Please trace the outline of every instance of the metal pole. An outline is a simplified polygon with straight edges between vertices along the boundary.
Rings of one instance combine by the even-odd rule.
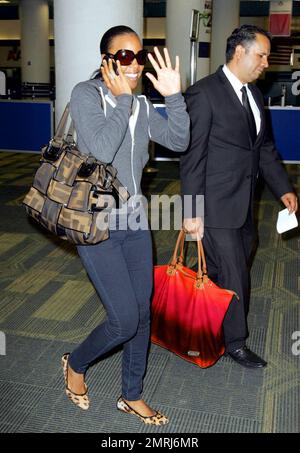
[[[197,10],[193,9],[192,12],[191,20],[190,37],[190,59],[191,63],[190,72],[190,83],[193,84],[196,82],[197,68],[197,49],[199,32],[200,16],[200,12]]]
[[[192,86],[196,81],[197,63],[197,44],[195,41],[191,41],[191,67],[190,82]]]

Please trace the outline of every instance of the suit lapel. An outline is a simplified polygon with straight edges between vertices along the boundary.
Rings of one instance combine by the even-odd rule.
[[[240,113],[243,120],[244,128],[246,129],[247,133],[250,143],[251,145],[251,138],[249,128],[246,111],[245,110],[240,101],[235,91],[223,71],[222,67],[221,65],[217,71],[217,74],[226,91],[235,107]]]
[[[258,97],[257,89],[252,85],[248,84],[248,88],[249,88],[252,94],[256,104],[259,110],[260,114],[261,121],[261,125],[259,133],[257,136],[255,143],[256,144],[260,139],[265,129],[265,114],[264,107],[259,96]]]

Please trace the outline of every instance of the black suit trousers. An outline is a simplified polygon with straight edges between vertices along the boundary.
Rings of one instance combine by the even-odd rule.
[[[227,312],[223,323],[223,327],[226,350],[229,352],[244,346],[248,335],[247,317],[249,309],[250,289],[250,269],[252,256],[256,240],[256,234],[250,209],[249,210],[246,221],[242,227],[237,229],[229,229],[205,227],[204,231],[203,244],[206,256],[209,276],[214,281],[221,287],[235,291],[237,295],[232,301]]]

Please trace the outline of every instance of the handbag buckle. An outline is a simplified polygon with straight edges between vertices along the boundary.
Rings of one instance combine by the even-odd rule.
[[[62,146],[57,146],[53,145],[52,141],[50,141],[46,149],[43,153],[43,157],[44,159],[49,161],[54,162],[59,159],[60,156],[62,152]]]
[[[78,174],[79,177],[89,177],[95,170],[97,166],[97,163],[95,162],[83,162],[79,169]]]
[[[105,179],[104,177],[103,184],[103,188],[106,190],[110,188],[112,184],[113,178],[111,174],[108,170],[106,170]]]

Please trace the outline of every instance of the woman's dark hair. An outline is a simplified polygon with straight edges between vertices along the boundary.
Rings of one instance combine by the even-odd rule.
[[[256,35],[259,34],[263,35],[268,38],[271,43],[271,36],[268,32],[261,28],[257,26],[253,25],[247,25],[245,24],[240,27],[235,29],[227,40],[226,55],[226,63],[231,61],[235,52],[237,45],[241,45],[245,48],[249,48],[256,38]]]
[[[136,32],[134,30],[127,26],[123,25],[119,25],[111,28],[106,31],[102,37],[100,43],[100,52],[101,54],[105,54],[109,53],[109,49],[112,44],[113,39],[118,36],[122,35],[131,34],[138,36]],[[101,77],[101,72],[98,70],[96,70],[91,77],[92,79]]]
[[[117,36],[129,34],[133,34],[137,36],[137,34],[134,30],[127,26],[121,25],[119,25],[111,28],[104,33],[100,42],[100,52],[101,54],[105,54],[109,52],[109,49],[112,43],[113,39]]]

